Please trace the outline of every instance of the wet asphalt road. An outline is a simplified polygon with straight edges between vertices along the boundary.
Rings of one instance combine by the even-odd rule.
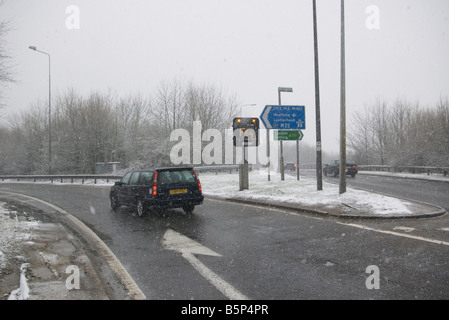
[[[439,206],[449,210],[449,182],[439,181],[426,181],[411,179],[380,176],[365,174],[359,174],[354,178],[347,176],[347,186],[360,189],[394,196],[409,199],[425,202]],[[324,181],[331,183],[339,184],[339,177],[324,177]],[[314,171],[308,171],[303,173],[309,176],[314,176]]]
[[[203,205],[196,208],[193,216],[185,216],[181,210],[166,210],[141,218],[124,208],[116,212],[111,211],[108,198],[109,187],[92,186],[27,184],[11,184],[1,183],[0,189],[31,195],[59,206],[77,217],[92,229],[110,248],[129,272],[148,299],[165,300],[225,300],[233,298],[232,293],[217,289],[216,279],[252,300],[344,299],[449,299],[449,220],[447,215],[430,219],[408,220],[395,220],[353,221],[304,215],[207,199]],[[179,252],[170,250],[162,243],[168,230],[172,230],[215,252],[217,256],[194,254],[202,269]],[[366,268],[373,265],[377,266],[379,271],[379,289],[367,289],[373,279]],[[430,189],[421,183],[421,190]],[[444,241],[437,243],[428,240]]]

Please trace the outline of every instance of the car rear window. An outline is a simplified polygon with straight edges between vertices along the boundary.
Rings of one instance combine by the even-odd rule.
[[[163,184],[187,183],[193,183],[195,180],[194,174],[192,170],[178,170],[174,171],[160,171],[158,174],[158,183]]]

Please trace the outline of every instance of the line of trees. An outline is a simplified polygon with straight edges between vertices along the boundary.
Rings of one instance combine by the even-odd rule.
[[[366,164],[387,165],[399,167],[404,166],[449,166],[449,98],[440,98],[439,102],[432,106],[425,107],[417,103],[411,103],[403,99],[396,99],[392,104],[379,99],[363,110],[355,113],[354,120],[348,130],[348,140],[352,158],[360,164]]]
[[[15,82],[16,75],[15,66],[12,57],[9,55],[5,38],[6,35],[10,29],[9,22],[7,21],[0,21],[0,108],[4,107],[4,93],[6,90],[8,84]],[[0,7],[4,5],[5,1],[4,0],[0,0]]]
[[[111,92],[105,93],[93,92],[85,98],[72,88],[52,99],[51,127],[52,147],[52,173],[92,173],[96,162],[121,162],[124,167],[164,166],[170,164],[170,151],[174,143],[170,141],[170,134],[174,129],[183,128],[191,132],[193,121],[201,121],[203,130],[211,128],[222,130],[229,128],[233,118],[237,113],[237,103],[235,95],[231,95],[213,85],[198,85],[193,83],[175,80],[161,83],[150,98],[145,98],[138,94],[120,97]],[[49,170],[49,150],[48,101],[38,101],[25,112],[12,116],[9,120],[7,126],[0,127],[0,174],[46,174]]]

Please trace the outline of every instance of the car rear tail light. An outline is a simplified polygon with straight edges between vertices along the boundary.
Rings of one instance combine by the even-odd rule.
[[[156,195],[157,197],[157,179],[158,173],[156,170],[153,178],[152,186],[152,190],[151,188],[150,191],[151,195],[155,197]]]
[[[198,177],[198,176],[195,170],[193,170],[193,172],[197,180],[199,192],[202,192],[202,188],[200,180]]]

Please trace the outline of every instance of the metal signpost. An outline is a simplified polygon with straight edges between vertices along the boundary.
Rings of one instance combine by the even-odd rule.
[[[264,109],[260,117],[267,130],[267,137],[269,137],[268,133],[270,129],[287,130],[298,130],[305,129],[305,106],[273,105],[267,105]],[[281,148],[281,160],[280,162],[281,178],[283,181],[283,151]],[[269,164],[271,160],[268,158]],[[269,140],[267,142],[269,145]],[[280,140],[281,142],[284,140]]]
[[[283,106],[267,105],[262,113],[260,117],[262,121],[267,129],[275,129],[296,130],[305,129],[305,106]]]
[[[239,190],[241,191],[249,188],[249,173],[248,162],[246,156],[246,149],[253,146],[257,147],[259,144],[258,134],[259,126],[259,118],[246,118],[240,117],[233,119],[233,142],[234,146],[243,148],[243,162],[239,166]]]
[[[302,140],[303,136],[304,136],[301,130],[279,130],[274,132],[274,139],[280,141],[293,141]]]
[[[299,169],[299,141],[301,141],[302,140],[304,136],[302,131],[300,130],[278,130],[277,132],[276,130],[274,136],[275,140],[284,141],[296,141],[296,174],[298,182],[300,180]]]

